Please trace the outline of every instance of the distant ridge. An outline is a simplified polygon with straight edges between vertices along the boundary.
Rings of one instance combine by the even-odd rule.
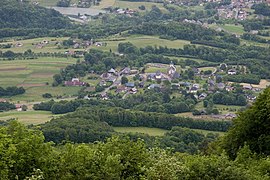
[[[0,3],[0,29],[5,28],[34,28],[57,29],[61,29],[70,27],[71,24],[68,18],[63,16],[63,15],[56,11],[52,9],[49,9],[31,4],[27,2],[19,2],[16,0],[1,0]]]

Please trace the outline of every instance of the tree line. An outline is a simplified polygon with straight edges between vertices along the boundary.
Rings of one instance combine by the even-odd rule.
[[[19,87],[13,86],[12,87],[8,87],[6,88],[0,87],[0,97],[7,96],[13,96],[21,94],[24,94],[25,93],[25,89],[23,87]]]
[[[196,179],[230,179],[244,180],[263,179],[269,179],[267,172],[269,165],[269,159],[252,153],[247,145],[240,149],[235,160],[231,160],[228,156],[223,153],[216,153],[209,151],[201,155],[190,155],[186,153],[174,153],[169,150],[163,150],[159,148],[146,148],[145,143],[141,140],[132,140],[126,137],[113,137],[103,142],[98,142],[90,144],[73,144],[67,142],[61,145],[55,146],[50,142],[44,142],[44,135],[38,130],[29,129],[15,121],[11,121],[8,125],[0,128],[0,136],[5,138],[0,139],[1,150],[0,169],[0,178],[4,180],[9,179],[93,179],[122,179],[185,179],[189,180]],[[187,131],[177,138],[183,138],[190,133]],[[197,136],[185,138],[187,142]],[[169,133],[172,135],[176,132],[176,129]]]

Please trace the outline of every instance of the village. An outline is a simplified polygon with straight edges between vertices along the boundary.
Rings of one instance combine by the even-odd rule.
[[[237,83],[226,80],[226,76],[234,76],[245,72],[246,71],[244,66],[228,65],[223,63],[216,67],[201,67],[195,68],[187,67],[184,69],[179,66],[172,63],[168,64],[150,63],[139,69],[134,69],[127,67],[117,70],[113,68],[99,75],[92,73],[90,73],[88,79],[84,78],[80,79],[75,77],[71,80],[64,83],[65,86],[85,86],[84,90],[86,94],[83,99],[99,98],[104,100],[108,100],[116,96],[124,99],[135,94],[141,94],[147,91],[165,91],[169,88],[172,92],[171,97],[179,97],[188,94],[192,94],[194,98],[198,101],[198,104],[202,103],[208,96],[212,96],[217,93],[222,92],[230,93],[232,94],[241,92],[245,96],[246,100],[250,104],[255,101],[257,96],[264,88],[259,85],[244,83]],[[221,114],[212,114],[211,118],[220,119],[230,119],[236,117],[235,113],[236,109],[232,109]],[[197,105],[201,115],[205,115],[205,109]],[[95,79],[96,84],[92,84],[90,79]],[[94,78],[89,78],[90,77],[96,77]]]

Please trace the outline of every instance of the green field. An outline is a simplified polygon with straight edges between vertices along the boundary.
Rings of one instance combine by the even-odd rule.
[[[18,96],[14,96],[10,99],[13,101],[26,101],[28,102],[44,100],[41,95],[47,92],[55,96],[60,95],[65,96],[73,95],[77,93],[80,89],[80,87],[52,87],[51,85],[53,81],[53,75],[59,72],[61,68],[65,68],[67,65],[75,63],[77,59],[69,58],[70,59],[64,58],[38,58],[40,59],[26,60],[0,61],[0,81],[1,87],[14,86],[22,86],[26,89],[26,93]],[[46,85],[47,82],[50,85]]]
[[[180,62],[181,61],[188,60],[186,59],[191,60],[201,63],[202,62],[210,62],[205,60],[192,58],[179,57],[169,56],[164,56],[171,59],[176,59]]]
[[[151,10],[152,6],[156,6],[162,11],[166,11],[166,9],[164,8],[162,3],[146,2],[134,2],[128,1],[116,0],[113,6],[115,7],[126,8],[132,9],[135,10],[139,10],[138,6],[144,5],[146,9],[146,11],[147,11]],[[106,0],[101,0],[104,1]]]
[[[163,68],[153,67],[148,67],[145,71],[145,73],[157,73],[155,72],[160,71],[162,73],[167,73],[167,68]]]
[[[60,49],[56,44],[57,42],[61,42],[68,39],[68,37],[55,38],[51,37],[46,37],[42,38],[38,38],[22,40],[12,40],[7,42],[1,43],[0,44],[13,44],[13,47],[6,49],[0,49],[2,52],[10,50],[14,52],[24,52],[29,49],[31,49],[32,52],[39,53],[39,52],[43,53],[50,52],[50,53],[59,52],[63,53],[68,50],[73,50],[72,48],[66,49]],[[41,42],[45,40],[49,42],[49,43],[43,47],[42,48],[38,48],[35,44],[36,44]],[[14,46],[18,43],[22,43],[23,45],[20,47],[16,47]]]
[[[56,6],[56,5],[59,0],[29,0],[32,2],[38,2],[40,6],[50,7],[55,6]],[[77,0],[71,0],[71,4],[76,3],[79,1]]]
[[[41,124],[46,122],[52,119],[53,115],[52,116],[51,112],[45,111],[11,111],[7,112],[1,112],[0,115],[0,120],[3,120],[16,119],[20,122],[26,125],[32,124],[36,125],[37,124]]]
[[[216,68],[214,67],[200,67],[202,68],[197,68],[201,71],[206,71],[211,70],[212,72],[216,71]]]
[[[99,6],[95,6],[92,8],[102,9],[114,6],[114,5],[116,1],[117,0],[101,0],[100,3],[100,5]]]
[[[40,6],[50,7],[51,6],[56,6],[57,0],[31,0],[31,2],[38,2]]]
[[[223,136],[226,132],[212,131],[197,129],[191,129],[199,133],[206,135],[209,133],[218,134],[219,136]]]
[[[221,28],[228,32],[235,34],[242,35],[244,32],[244,27],[241,25],[227,24],[223,25],[220,25]]]
[[[167,132],[169,131],[157,128],[153,128],[141,127],[113,127],[113,128],[116,132],[125,133],[142,133],[147,134],[151,136],[162,136]]]
[[[90,8],[101,9],[102,9],[110,7],[128,8],[130,9],[139,10],[138,7],[142,5],[146,6],[146,10],[150,10],[152,6],[156,6],[162,10],[163,11],[167,10],[164,8],[162,3],[144,2],[135,2],[116,0],[101,0],[100,3],[101,4],[97,6],[93,6]],[[38,2],[40,6],[49,7],[57,6],[56,5],[58,1],[59,0],[31,0],[31,2]],[[78,3],[79,0],[71,0],[71,4]]]
[[[151,136],[163,136],[168,130],[161,129],[157,128],[139,127],[113,127],[113,128],[116,132],[125,133],[140,133],[147,134]],[[221,135],[221,136],[225,134],[225,132],[212,131],[196,129],[191,129],[199,133],[201,133],[205,135],[209,133],[212,133]]]
[[[103,50],[108,51],[111,49],[113,52],[117,52],[118,44],[120,43],[129,42],[140,48],[140,47],[153,46],[166,46],[169,48],[183,48],[184,45],[189,44],[190,44],[190,42],[185,40],[173,40],[173,41],[165,39],[161,39],[157,36],[138,35],[133,35],[125,38],[121,38],[119,41],[105,40],[100,40],[107,43],[107,46],[95,47],[94,45],[94,48]]]
[[[223,30],[229,33],[238,35],[242,35],[244,32],[244,27],[242,25],[228,24],[221,25],[217,24],[219,25],[215,24],[212,24],[208,26],[213,29],[214,29],[218,30],[216,29],[221,28],[221,30]]]

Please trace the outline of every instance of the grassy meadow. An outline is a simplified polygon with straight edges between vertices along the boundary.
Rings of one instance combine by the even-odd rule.
[[[211,24],[210,26],[209,24],[210,28],[215,29],[221,28],[223,30],[229,33],[238,35],[242,35],[244,32],[244,27],[242,25],[228,24],[221,25],[215,24],[216,25]]]
[[[147,134],[151,136],[163,136],[169,130],[166,130],[158,128],[139,127],[113,127],[113,128],[116,132],[125,133],[140,133]],[[209,134],[207,133],[212,133],[221,135],[221,136],[225,134],[224,132],[212,131],[203,130],[197,129],[191,129],[199,133],[201,133],[205,135]]]
[[[142,5],[146,6],[146,10],[149,10],[153,7],[151,6],[156,6],[162,10],[163,11],[167,10],[164,8],[162,3],[144,2],[134,2],[118,0],[101,0],[99,5],[97,6],[93,6],[90,8],[101,9],[102,9],[110,7],[128,8],[131,9],[138,10],[140,11],[138,7]],[[53,7],[57,5],[58,0],[30,0],[33,2],[38,2],[40,6],[49,7]],[[78,3],[79,0],[71,0],[71,4],[75,4]]]
[[[126,8],[132,9],[134,10],[138,10],[140,11],[138,7],[142,5],[144,5],[146,9],[146,11],[150,11],[152,7],[152,6],[156,6],[162,11],[166,11],[166,9],[164,8],[162,3],[146,2],[134,2],[128,1],[116,0],[113,6],[115,7]],[[101,0],[104,1],[106,0]]]
[[[117,52],[118,44],[121,43],[129,42],[140,48],[140,47],[153,46],[166,46],[169,48],[183,48],[184,45],[189,44],[190,44],[190,42],[185,40],[173,40],[173,41],[165,39],[161,39],[157,36],[138,35],[134,35],[123,38],[122,38],[117,41],[116,41],[112,39],[105,39],[100,41],[108,43],[107,44],[107,46],[96,47],[94,46],[93,48],[99,49],[103,50],[108,51],[111,49],[113,52]]]
[[[153,128],[141,127],[113,127],[113,128],[116,132],[125,133],[142,133],[147,134],[151,136],[162,136],[167,132],[169,131],[157,128]]]
[[[22,40],[11,40],[0,44],[13,44],[13,47],[6,49],[1,49],[2,52],[10,50],[17,53],[22,53],[29,49],[34,52],[37,53],[44,53],[51,52],[49,53],[59,52],[63,53],[69,49],[57,48],[59,47],[55,44],[58,42],[61,42],[68,39],[68,37],[55,38],[53,37],[45,37],[43,38],[38,38]],[[49,42],[49,43],[43,47],[42,48],[38,48],[35,44],[37,44],[45,40]],[[18,43],[20,43],[23,45],[19,47],[14,46]]]
[[[21,95],[14,96],[9,100],[14,101],[24,101],[28,102],[39,101],[44,100],[41,95],[47,92],[55,96],[67,96],[76,94],[80,89],[80,87],[52,87],[51,85],[53,81],[53,75],[59,72],[61,68],[65,68],[67,65],[75,63],[77,59],[69,58],[70,59],[64,58],[52,58],[43,58],[28,60],[0,61],[0,81],[1,87],[16,86],[21,86],[26,89],[26,93]]]
[[[8,112],[1,112],[0,115],[0,120],[3,120],[16,119],[20,122],[26,125],[33,124],[35,125],[44,123],[50,120],[55,116],[50,113],[52,112],[44,111],[10,111]]]
[[[220,27],[226,31],[234,34],[241,35],[244,33],[244,27],[241,25],[227,24],[223,25],[220,25]]]

